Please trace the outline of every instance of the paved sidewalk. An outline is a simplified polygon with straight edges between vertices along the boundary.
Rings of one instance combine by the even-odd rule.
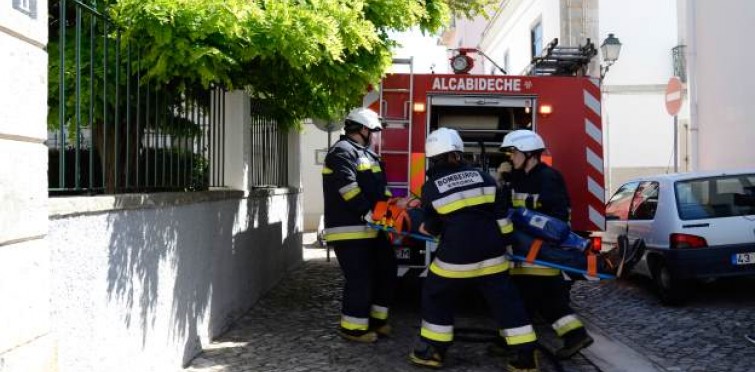
[[[420,371],[407,363],[407,356],[417,335],[419,322],[418,301],[411,299],[411,293],[403,293],[404,304],[392,309],[392,321],[396,335],[372,345],[354,344],[343,340],[334,333],[339,320],[341,277],[335,258],[330,262],[324,261],[324,250],[307,248],[304,253],[308,258],[303,266],[289,275],[272,291],[266,296],[225,335],[205,348],[204,353],[195,359],[187,370],[192,372],[249,371]],[[451,350],[444,371],[501,371],[505,363],[505,359],[488,355],[485,343],[457,342]],[[457,327],[494,328],[489,321],[474,311],[463,311],[457,322]],[[585,358],[579,355],[563,365],[566,371],[600,371]],[[544,362],[543,371],[555,371],[554,366]]]

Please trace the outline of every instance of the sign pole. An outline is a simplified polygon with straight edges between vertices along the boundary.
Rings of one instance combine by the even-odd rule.
[[[665,92],[665,104],[668,114],[674,117],[673,140],[674,173],[678,173],[679,169],[678,133],[678,114],[681,107],[682,101],[683,86],[680,80],[676,77],[672,77],[668,83]]]
[[[674,115],[674,169],[674,173],[678,173],[679,169],[678,168],[678,153],[679,155],[678,146],[678,115]]]

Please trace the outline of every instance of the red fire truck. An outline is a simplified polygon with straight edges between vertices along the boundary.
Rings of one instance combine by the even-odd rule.
[[[384,129],[375,149],[385,161],[388,181],[394,196],[419,195],[425,176],[424,142],[428,133],[440,127],[457,129],[465,143],[466,158],[475,166],[494,175],[506,155],[498,149],[506,133],[516,129],[533,129],[543,137],[548,149],[546,160],[562,173],[568,186],[572,205],[571,222],[573,230],[580,232],[602,231],[604,227],[604,180],[603,141],[599,82],[594,78],[570,76],[530,76],[443,74],[415,74],[411,72],[386,75],[379,87],[364,96],[363,105],[379,112],[384,119]],[[431,247],[397,247],[401,276],[412,268],[423,269],[429,264]],[[411,60],[394,60],[394,64],[411,64]]]

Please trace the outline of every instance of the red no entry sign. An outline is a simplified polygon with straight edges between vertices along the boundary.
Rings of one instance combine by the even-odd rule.
[[[680,80],[676,77],[672,77],[669,81],[666,88],[665,95],[665,103],[667,111],[671,116],[676,116],[681,108],[682,102],[682,84]]]

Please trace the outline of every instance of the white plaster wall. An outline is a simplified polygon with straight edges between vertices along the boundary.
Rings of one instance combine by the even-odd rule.
[[[518,75],[522,74],[531,61],[531,37],[530,32],[532,27],[541,21],[543,29],[543,48],[555,38],[560,36],[560,7],[559,0],[512,0],[507,3],[497,17],[493,18],[480,42],[480,47],[497,63],[503,67],[504,54],[508,51],[509,55],[509,75]]]
[[[47,152],[43,143],[46,138],[47,89],[47,0],[41,0],[36,3],[35,14],[28,14],[13,8],[13,0],[0,2],[0,160],[0,264],[0,352],[0,372],[32,372],[55,371],[55,339],[51,331],[50,308],[50,253],[46,237],[48,229],[46,209],[47,195]]]
[[[670,166],[673,171],[673,118],[666,113],[664,106],[657,102],[663,102],[664,92],[659,93],[627,94],[603,94],[604,107],[609,107],[604,113],[604,125],[606,125],[609,138],[608,145],[611,156],[611,167],[647,167]]]
[[[303,126],[300,139],[301,159],[300,165],[304,223],[304,227],[305,231],[313,231],[317,229],[320,217],[324,211],[323,197],[322,192],[322,165],[315,163],[315,151],[327,149],[328,145],[327,133],[318,129],[308,121]],[[333,144],[339,137],[338,131],[331,134]]]
[[[85,212],[89,204],[129,205],[116,197],[77,198],[55,202],[71,204],[77,212],[51,215],[50,244],[52,250],[53,293],[52,300],[54,329],[59,337],[59,365],[62,372],[111,371],[176,371],[201,350],[201,346],[225,331],[233,321],[243,314],[291,268],[301,262],[300,194],[279,189],[268,193],[256,191],[247,199],[239,192],[230,192],[216,200],[179,203],[150,202],[158,207],[127,206],[123,209]],[[184,198],[197,197],[185,194]]]
[[[438,38],[431,35],[423,35],[419,29],[415,28],[410,31],[391,33],[391,37],[400,44],[391,51],[394,58],[406,58],[413,57],[413,68],[415,73],[429,73],[432,71],[439,74],[449,72],[447,46],[438,44]],[[409,67],[406,65],[393,65],[389,71],[393,73],[409,73]]]
[[[753,20],[755,16],[755,2],[744,0],[706,1],[692,0],[686,2],[681,39],[688,47],[689,80],[688,85],[692,125],[691,142],[693,168],[703,170],[755,166],[755,152],[752,147],[755,142],[755,126],[752,119],[752,92],[755,87],[755,77],[749,72],[755,53],[749,46]]]
[[[604,150],[605,166],[609,167],[606,190],[615,190],[626,177],[621,176],[629,169],[633,169],[630,174],[642,174],[673,172],[673,118],[667,114],[665,107],[665,86],[673,73],[672,48],[677,45],[676,5],[673,1],[639,0],[630,4],[619,0],[599,0],[599,45],[611,32],[621,40],[622,48],[619,60],[611,66],[603,81],[603,125],[606,138]]]
[[[611,67],[603,82],[605,85],[666,84],[673,73],[673,67],[671,49],[677,45],[677,15],[675,2],[668,0],[638,0],[630,2],[619,0],[600,0],[599,9],[599,20],[600,40],[596,43],[597,47],[612,32],[623,44],[619,60]],[[657,104],[664,108],[664,101],[660,100]]]
[[[663,101],[664,93],[625,94],[603,94],[604,111],[603,124],[606,146],[604,146],[606,166],[610,168],[606,175],[606,191],[615,190],[627,177],[621,175],[627,173],[626,169],[630,169],[629,173],[637,176],[673,172],[673,119],[666,112],[664,107],[657,103]]]

